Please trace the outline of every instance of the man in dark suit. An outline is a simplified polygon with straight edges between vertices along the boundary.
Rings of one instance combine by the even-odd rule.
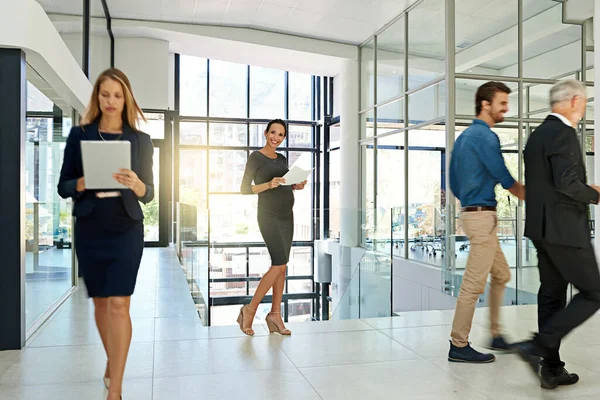
[[[551,114],[530,136],[524,152],[526,191],[526,214],[525,235],[533,241],[538,253],[538,265],[541,283],[538,294],[538,332],[532,340],[516,344],[516,348],[521,356],[540,377],[542,388],[553,389],[560,385],[575,384],[579,376],[567,372],[559,355],[560,340],[600,309],[600,275],[591,241],[588,213],[588,206],[599,202],[600,187],[586,184],[586,172],[582,153],[575,128],[584,114],[586,103],[586,86],[580,82],[572,80],[563,80],[554,85],[550,91]],[[570,282],[579,290],[567,307],[567,287]]]

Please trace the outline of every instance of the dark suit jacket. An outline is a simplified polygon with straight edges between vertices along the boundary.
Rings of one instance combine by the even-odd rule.
[[[95,191],[87,190],[80,192],[76,191],[77,180],[84,175],[83,170],[80,140],[94,140],[98,133],[98,123],[93,123],[85,126],[73,127],[68,137],[64,153],[64,158],[58,185],[58,193],[63,198],[73,197],[75,203],[73,213],[75,217],[88,216],[94,208],[96,200]],[[121,190],[121,197],[126,211],[131,218],[138,221],[143,219],[143,213],[139,202],[148,203],[154,199],[153,169],[153,146],[150,136],[145,133],[135,131],[125,123],[123,127],[124,140],[131,140],[131,157],[132,169],[146,186],[146,193],[142,198],[138,198],[132,190],[128,189]]]
[[[591,246],[591,241],[588,212],[589,204],[598,204],[599,194],[586,183],[586,172],[581,149],[575,129],[566,125],[557,117],[551,115],[531,134],[524,151],[526,196],[526,212],[525,235],[533,240],[543,240],[553,244],[582,248]]]

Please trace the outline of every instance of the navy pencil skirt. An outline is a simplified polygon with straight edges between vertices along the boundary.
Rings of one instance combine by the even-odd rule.
[[[136,221],[130,218],[125,209],[120,197],[97,199],[94,209],[89,215],[77,218],[75,225],[75,247],[79,265],[88,293],[89,297],[131,296],[134,291],[144,246],[144,230],[143,221]]]

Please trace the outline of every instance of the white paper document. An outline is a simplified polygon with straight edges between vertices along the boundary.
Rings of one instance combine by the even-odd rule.
[[[283,177],[287,183],[281,185],[283,186],[287,186],[300,183],[307,179],[311,172],[312,172],[312,168],[308,170],[302,169],[295,165],[293,165],[289,171]]]

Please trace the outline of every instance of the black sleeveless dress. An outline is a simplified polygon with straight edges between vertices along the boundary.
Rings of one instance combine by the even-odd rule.
[[[289,257],[293,238],[294,222],[293,210],[294,200],[294,194],[291,186],[281,186],[263,192],[258,195],[258,209],[257,216],[259,228],[269,252],[272,264],[276,266],[285,265],[289,262]],[[278,153],[276,159],[270,158],[256,150],[249,156],[241,186],[241,193],[246,194],[253,194],[251,187],[253,180],[256,185],[271,181],[274,177],[283,177],[288,171],[287,161],[286,157]]]

